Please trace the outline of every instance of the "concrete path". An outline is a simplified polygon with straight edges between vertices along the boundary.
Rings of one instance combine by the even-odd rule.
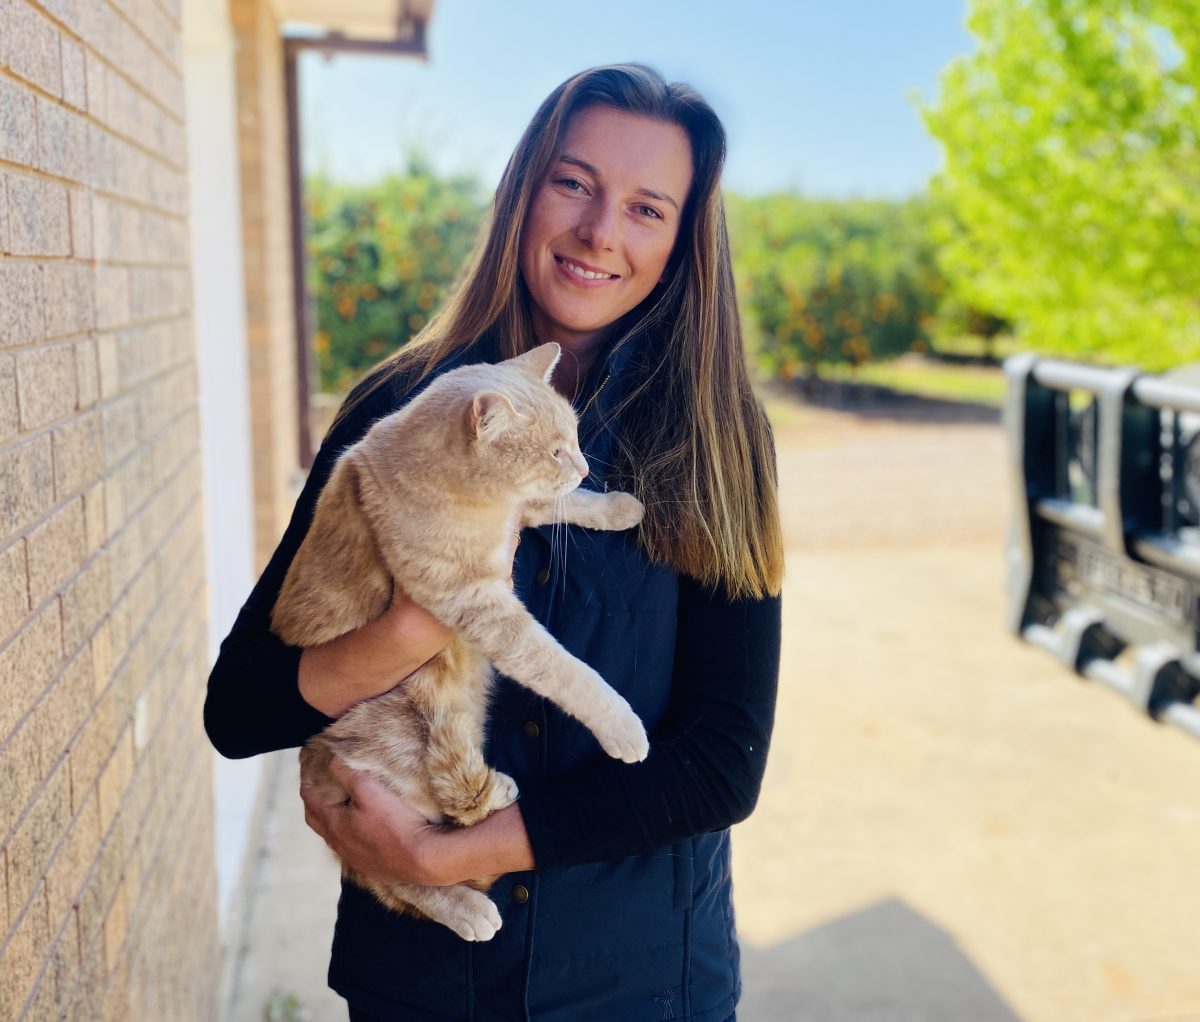
[[[758,811],[735,831],[735,888],[745,983],[740,1022],[1181,1022],[1200,1019],[1200,760],[1200,742],[1142,718],[1112,693],[1066,674],[1043,652],[1025,647],[1005,633],[1002,540],[1008,513],[1001,432],[994,416],[915,404],[852,414],[779,403],[774,407],[788,551],[783,668],[775,739]],[[281,761],[232,1022],[260,1022],[273,991],[275,1017],[341,1022],[345,1010],[323,987],[337,876],[323,845],[302,825],[293,756]]]

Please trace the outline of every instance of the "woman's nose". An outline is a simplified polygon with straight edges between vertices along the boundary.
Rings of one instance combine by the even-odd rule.
[[[599,200],[589,203],[582,217],[577,232],[579,237],[595,249],[600,250],[610,249],[614,246],[618,220],[616,206]]]

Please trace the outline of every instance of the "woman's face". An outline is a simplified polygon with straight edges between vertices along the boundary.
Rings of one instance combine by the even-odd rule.
[[[535,194],[520,244],[520,269],[532,299],[534,328],[538,342],[557,341],[575,352],[585,351],[597,333],[637,306],[659,282],[672,252],[692,178],[692,154],[688,136],[680,126],[620,111],[606,106],[592,106],[577,113],[569,124],[562,152]]]

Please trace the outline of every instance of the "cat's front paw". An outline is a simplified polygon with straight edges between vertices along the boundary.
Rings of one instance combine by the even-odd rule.
[[[626,763],[640,762],[648,756],[649,742],[643,723],[625,700],[614,692],[614,706],[603,720],[590,728],[607,754]]]
[[[620,531],[632,528],[640,523],[644,515],[644,506],[638,499],[631,494],[624,492],[611,492],[606,495],[606,517],[609,523],[609,528],[615,531]]]
[[[452,930],[465,941],[487,941],[492,939],[501,927],[502,921],[498,909],[486,894],[461,885],[444,888],[445,897],[439,911],[434,917]]]

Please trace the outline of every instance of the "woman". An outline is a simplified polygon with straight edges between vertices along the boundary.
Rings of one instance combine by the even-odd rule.
[[[585,486],[631,489],[648,507],[637,535],[571,529],[566,542],[552,543],[554,530],[525,529],[514,558],[514,586],[536,618],[628,699],[647,725],[652,747],[646,761],[632,766],[606,759],[586,729],[526,690],[500,678],[490,718],[488,761],[517,779],[520,801],[470,829],[432,827],[370,779],[341,771],[351,802],[337,807],[306,802],[306,819],[345,859],[363,872],[438,885],[503,873],[492,890],[504,923],[493,941],[470,945],[435,923],[390,913],[362,890],[344,883],[329,978],[359,1020],[529,1019],[538,1022],[636,1022],[671,1018],[721,1022],[732,1017],[740,989],[732,918],[728,828],[752,810],[762,778],[773,714],[778,661],[782,557],[769,429],[747,379],[719,185],[725,137],[716,115],[695,92],[634,64],[584,71],[555,90],[538,111],[505,170],[482,244],[455,295],[415,343],[382,364],[351,394],[326,438],[284,538],[224,644],[210,680],[204,719],[214,745],[225,755],[242,756],[300,744],[353,703],[388,689],[439,650],[446,637],[438,622],[399,595],[382,618],[328,645],[303,651],[285,646],[266,630],[272,605],[336,455],[438,373],[457,365],[500,360],[552,339],[565,349],[553,382],[580,410],[580,443],[592,469]]]

